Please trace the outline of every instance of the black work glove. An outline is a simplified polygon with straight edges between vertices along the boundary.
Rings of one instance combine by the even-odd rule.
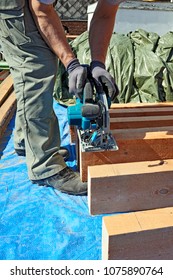
[[[116,97],[119,93],[117,85],[115,83],[114,78],[110,75],[108,71],[106,71],[105,66],[102,62],[98,61],[92,61],[90,66],[91,72],[96,84],[96,87],[102,90],[104,90],[106,94],[108,94],[112,101]]]
[[[74,95],[81,100],[82,100],[83,95],[83,91],[87,78],[87,68],[83,66],[80,64],[78,59],[76,58],[75,58],[68,64],[66,69],[69,75],[69,93],[73,95]]]

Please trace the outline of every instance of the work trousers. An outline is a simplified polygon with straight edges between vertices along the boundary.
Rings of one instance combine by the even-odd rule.
[[[57,173],[66,166],[62,156],[58,153],[60,146],[60,135],[58,121],[53,109],[53,93],[54,85],[57,69],[57,59],[55,55],[50,49],[42,38],[36,26],[28,6],[27,5],[22,9],[10,11],[0,11],[0,43],[6,60],[9,66],[14,81],[14,85],[17,101],[17,109],[15,122],[14,145],[14,149],[25,149],[26,153],[26,160],[29,178],[32,180],[43,179],[51,176]]]

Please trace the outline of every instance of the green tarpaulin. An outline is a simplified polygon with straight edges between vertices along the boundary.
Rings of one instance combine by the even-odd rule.
[[[133,102],[152,102],[173,101],[173,32],[169,32],[160,37],[158,34],[140,29],[125,35],[123,34],[113,34],[110,43],[107,55],[106,63],[106,67],[110,72],[114,78],[119,88],[120,93],[118,97],[114,102],[124,103]],[[69,104],[75,102],[72,96],[69,95],[68,88],[68,76],[61,62],[58,61],[59,65],[54,94],[55,99],[60,103]],[[86,31],[70,43],[72,48],[82,64],[90,64],[90,53],[88,39],[88,32]]]

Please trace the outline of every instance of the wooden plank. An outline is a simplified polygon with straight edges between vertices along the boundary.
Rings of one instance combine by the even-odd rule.
[[[75,39],[80,35],[73,35],[67,34],[66,37],[68,39]]]
[[[152,209],[173,206],[173,159],[169,159],[164,161],[149,161],[129,163],[120,164],[104,165],[88,167],[88,200],[89,210],[92,215],[108,213],[134,211]]]
[[[119,109],[126,109],[143,108],[155,108],[168,107],[173,106],[173,102],[157,102],[155,103],[115,103],[111,104],[111,108],[114,109],[114,108]]]
[[[9,77],[8,75],[6,79],[5,77],[5,79],[0,85],[0,106],[2,105],[10,93],[12,92],[13,88],[13,81],[11,75],[9,75]]]
[[[75,126],[71,126],[73,125],[69,126],[70,134],[70,142],[71,144],[75,144],[76,158],[77,166],[77,170],[81,169],[80,168],[79,164],[80,162],[80,156],[79,145],[79,141],[77,131],[77,127]]]
[[[150,116],[164,116],[173,115],[173,107],[169,106],[171,107],[167,107],[145,108],[129,108],[131,109],[123,108],[125,109],[117,108],[111,109],[109,110],[110,116],[111,118],[115,118],[115,117],[119,118],[126,117],[133,117]]]
[[[165,102],[163,103],[139,103],[117,104],[112,104],[110,111],[110,115],[111,131],[119,147],[118,151],[85,152],[83,153],[79,142],[79,160],[78,164],[82,181],[87,181],[87,170],[88,166],[105,164],[120,163],[151,160],[161,160],[173,158],[173,137],[172,139],[173,131],[173,102]]]
[[[132,213],[109,216],[103,217],[102,224],[102,259],[105,260],[162,260],[173,260],[173,208],[166,208],[153,210],[143,211]]]
[[[158,126],[156,127],[168,126],[172,126],[173,122],[173,116],[144,116],[142,117],[131,117],[115,118],[111,118],[110,121],[110,128],[111,130],[115,129],[136,128],[149,127],[153,127]]]
[[[79,149],[80,154],[79,157],[80,174],[82,181],[87,181],[87,172],[88,166],[122,163],[158,160],[171,159],[173,158],[173,127],[164,127],[160,128],[153,127],[155,128],[130,129],[118,130],[113,130],[112,133],[118,145],[119,149],[118,151],[111,151],[89,152],[82,152],[80,146]]]
[[[164,137],[164,138],[173,133],[173,126],[168,126],[162,127],[158,126],[160,127],[150,127],[126,129],[116,129],[111,131],[117,141],[122,140],[120,139],[129,140],[134,139],[134,136],[133,136],[135,133],[135,139],[149,139],[150,137],[151,136],[156,138],[161,137],[161,138]]]
[[[0,82],[4,81],[5,79],[9,74],[10,73],[9,70],[4,70],[0,71]]]
[[[69,127],[70,135],[70,140],[71,144],[74,143],[76,143],[78,140],[77,134],[77,130],[75,126],[70,125]]]
[[[10,121],[13,116],[14,113],[16,109],[16,99],[15,94],[13,91],[8,97],[5,102],[4,102],[0,108],[0,137],[2,136],[6,129],[6,128]]]

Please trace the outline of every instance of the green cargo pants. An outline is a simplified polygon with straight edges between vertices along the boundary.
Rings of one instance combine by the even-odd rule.
[[[22,10],[4,11],[0,11],[0,44],[3,50],[5,58],[10,67],[11,73],[14,80],[14,85],[17,101],[17,108],[15,124],[14,145],[14,149],[25,149],[26,153],[26,159],[29,178],[32,180],[43,179],[51,176],[63,169],[66,165],[63,159],[58,152],[60,145],[60,136],[58,122],[57,118],[53,110],[53,93],[54,85],[57,69],[57,58],[46,44],[39,33],[35,24],[28,6],[25,6]]]

